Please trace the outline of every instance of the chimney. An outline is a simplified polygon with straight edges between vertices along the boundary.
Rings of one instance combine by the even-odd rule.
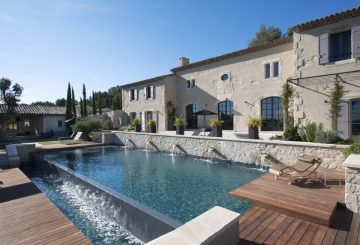
[[[189,58],[183,56],[179,58],[179,65],[180,67],[183,66],[189,65]]]

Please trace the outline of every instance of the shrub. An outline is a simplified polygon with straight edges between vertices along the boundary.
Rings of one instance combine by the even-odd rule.
[[[175,119],[174,126],[184,126],[185,124],[185,123],[184,119],[176,117],[178,118]]]
[[[331,144],[337,143],[342,140],[338,132],[333,130],[327,130],[325,131],[317,131],[316,133],[314,142],[320,143],[324,143]]]
[[[210,126],[213,128],[221,127],[224,122],[224,121],[216,119],[212,119],[211,121],[210,119]]]
[[[346,158],[347,157],[351,154],[360,154],[360,140],[356,140],[345,150],[344,154]]]
[[[95,120],[90,118],[86,118],[88,119],[79,120],[74,123],[76,124],[71,125],[72,130],[76,132],[83,132],[85,136],[87,136],[88,137],[90,133],[95,131],[99,131],[102,129],[102,125],[100,120]]]
[[[248,124],[247,122],[249,128],[259,128],[261,126],[262,122],[261,118],[254,118],[250,117],[248,120]]]
[[[298,131],[302,141],[309,142],[314,142],[316,133],[319,132],[323,131],[323,126],[321,123],[318,125],[315,123],[307,123],[306,125],[299,128]]]
[[[102,123],[102,129],[107,130],[109,130],[113,128],[111,120],[107,119],[108,120],[104,120]]]
[[[147,126],[156,126],[156,121],[154,120],[149,120],[147,124],[149,125]]]
[[[124,126],[120,128],[119,131],[133,131],[134,129],[134,127],[130,126]]]
[[[285,140],[290,141],[301,141],[301,139],[298,132],[298,127],[296,126],[289,125],[286,129],[283,135]]]
[[[134,118],[131,123],[131,126],[134,127],[137,125],[140,125],[141,123],[139,119],[140,118]]]

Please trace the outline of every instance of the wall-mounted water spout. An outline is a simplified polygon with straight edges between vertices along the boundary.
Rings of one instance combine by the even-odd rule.
[[[211,158],[211,153],[215,154],[223,160],[227,160],[226,156],[224,155],[218,150],[214,147],[210,147],[203,153],[203,157],[206,157]]]
[[[180,145],[176,144],[174,144],[172,148],[171,155],[174,155],[176,149],[179,149],[179,151],[185,154],[186,154],[185,148],[184,150]]]
[[[149,148],[149,146],[151,146],[158,151],[159,150],[157,146],[155,145],[153,141],[149,140],[150,141],[147,141],[145,146],[145,150],[148,150]]]
[[[132,147],[130,146],[135,147],[136,147],[136,146],[132,139],[127,139],[125,144],[125,148]]]

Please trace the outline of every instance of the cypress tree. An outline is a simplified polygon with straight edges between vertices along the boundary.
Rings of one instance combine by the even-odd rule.
[[[66,120],[71,119],[72,117],[72,108],[71,101],[72,103],[71,96],[71,87],[69,82],[68,84],[67,94],[66,105],[66,114],[65,116]]]
[[[102,101],[101,94],[99,91],[98,102],[99,114],[102,115]]]
[[[87,110],[87,105],[86,92],[86,88],[84,83],[83,86],[83,115],[86,117],[88,115]]]
[[[96,107],[95,94],[93,90],[92,95],[92,105],[93,115],[96,115]]]
[[[75,96],[73,86],[72,89],[72,112],[75,118],[76,118],[77,114],[76,116],[76,107]]]
[[[82,118],[84,115],[83,102],[81,96],[80,99],[80,112]]]
[[[117,94],[113,97],[112,102],[112,109],[115,110],[120,110],[121,108],[121,96],[118,94]]]

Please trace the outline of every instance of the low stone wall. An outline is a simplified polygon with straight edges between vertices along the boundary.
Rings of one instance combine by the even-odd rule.
[[[346,207],[350,210],[355,213],[360,213],[360,155],[353,154],[348,157],[344,163],[345,169],[345,199]]]
[[[298,142],[294,142],[258,140],[245,140],[247,139],[232,140],[210,137],[173,136],[146,133],[124,132],[114,131],[114,144],[130,146],[134,146],[138,148],[146,148],[146,143],[150,141],[153,143],[148,143],[148,148],[156,148],[161,151],[171,152],[174,145],[179,145],[175,149],[175,153],[185,153],[190,155],[223,159],[230,160],[236,162],[269,166],[273,163],[286,163],[291,164],[295,163],[296,157],[303,154],[315,155],[323,158],[324,162],[322,166],[341,169],[344,160],[342,152],[348,146],[338,145]]]

